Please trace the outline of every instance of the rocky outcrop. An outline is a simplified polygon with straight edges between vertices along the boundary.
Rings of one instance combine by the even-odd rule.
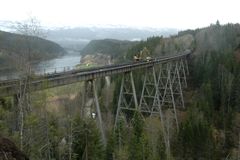
[[[86,55],[81,58],[81,64],[90,65],[107,65],[112,63],[112,59],[110,55],[108,55],[100,53],[97,53],[93,55]]]

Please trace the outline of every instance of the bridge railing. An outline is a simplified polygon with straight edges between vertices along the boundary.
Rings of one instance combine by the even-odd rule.
[[[34,74],[37,75],[41,76],[43,75],[52,74],[61,73],[69,71],[78,69],[78,67],[76,66],[65,66],[61,67],[52,67],[44,68],[34,69]]]
[[[53,73],[52,74],[34,75],[31,77],[31,83],[33,90],[38,90],[43,89],[41,84],[48,82],[48,87],[46,88],[51,88],[76,82],[89,80],[111,75],[132,71],[137,70],[143,68],[149,67],[157,64],[164,63],[171,61],[179,60],[180,59],[186,57],[191,54],[190,52],[188,53],[180,54],[162,57],[156,58],[151,59],[153,60],[147,61],[133,62],[129,63],[119,64],[109,65],[97,67],[83,68],[72,68],[74,69],[69,68],[65,68],[65,71],[63,66],[63,72],[57,72],[57,70],[53,69]],[[10,79],[12,80],[0,81],[0,92],[1,90],[0,96],[3,95],[10,95],[16,92],[16,89],[13,88],[19,85],[19,79]],[[22,82],[25,79],[21,79]]]

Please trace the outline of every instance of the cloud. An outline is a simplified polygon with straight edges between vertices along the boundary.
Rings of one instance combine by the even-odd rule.
[[[44,25],[65,26],[74,26],[94,24],[98,24],[102,25],[106,24],[136,26],[161,27],[191,28],[206,26],[214,22],[218,19],[221,23],[234,22],[240,22],[238,11],[239,2],[236,0],[210,0],[166,0],[40,0],[9,0],[1,2],[0,20],[16,20],[20,21],[27,18],[28,14],[31,13],[39,19]]]

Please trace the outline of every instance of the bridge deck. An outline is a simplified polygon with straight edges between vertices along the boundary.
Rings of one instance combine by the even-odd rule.
[[[86,69],[72,70],[70,71],[53,74],[41,76],[38,77],[33,79],[30,84],[31,91],[35,91],[50,88],[56,87],[78,82],[80,81],[84,81],[112,75],[131,71],[152,66],[156,64],[165,63],[165,62],[177,60],[185,57],[192,53],[190,51],[187,53],[181,54],[162,57],[157,58],[153,59],[150,61],[144,61],[128,63],[123,64],[109,65],[101,67],[92,68]],[[19,83],[19,79],[14,79],[12,80],[0,81],[0,97],[9,96],[13,95],[19,92],[20,85]]]

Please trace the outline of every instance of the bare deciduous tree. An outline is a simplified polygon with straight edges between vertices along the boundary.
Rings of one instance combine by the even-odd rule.
[[[15,67],[19,77],[19,84],[17,88],[15,89],[19,92],[16,96],[17,104],[16,109],[17,107],[18,118],[17,123],[18,121],[18,125],[20,140],[20,149],[24,151],[24,146],[28,146],[27,142],[29,138],[29,135],[27,135],[27,131],[31,133],[31,129],[26,126],[25,125],[26,116],[30,114],[32,109],[31,108],[31,98],[29,93],[31,89],[29,84],[31,83],[32,69],[31,63],[32,61],[31,57],[34,53],[34,49],[31,42],[34,36],[40,37],[44,37],[45,34],[43,33],[42,28],[39,21],[34,17],[30,17],[30,18],[23,22],[17,22],[13,25],[13,29],[15,29],[17,33],[22,34],[21,40],[24,40],[24,45],[25,45],[22,50],[16,50],[12,52],[15,52],[11,54]]]

